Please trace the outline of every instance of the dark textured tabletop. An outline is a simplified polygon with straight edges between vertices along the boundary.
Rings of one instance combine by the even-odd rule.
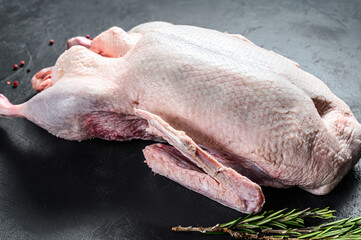
[[[172,233],[170,228],[175,225],[212,225],[234,219],[239,213],[191,191],[161,176],[154,176],[146,165],[141,150],[151,142],[143,141],[115,142],[92,140],[81,142],[66,141],[55,137],[25,119],[0,119],[0,239],[162,239],[229,239],[223,236],[207,236],[192,234]],[[302,68],[323,80],[333,92],[348,104],[359,121],[361,120],[361,1],[212,1],[77,1],[73,0],[59,1],[1,1],[0,8],[0,92],[7,96],[11,102],[19,104],[29,99],[35,94],[29,79],[41,68],[54,65],[57,58],[65,50],[67,38],[89,34],[93,37],[112,26],[118,26],[127,30],[140,23],[157,20],[168,21],[177,24],[195,25],[244,35],[255,43],[292,59],[300,64]],[[315,196],[296,188],[282,190],[263,188],[266,199],[265,209],[320,207],[329,206],[337,211],[338,217],[361,216],[361,167],[359,163],[331,193],[325,196]],[[12,72],[12,65],[25,60],[25,66]],[[12,88],[7,81],[18,81],[18,88]],[[54,45],[49,46],[49,39],[54,39]]]

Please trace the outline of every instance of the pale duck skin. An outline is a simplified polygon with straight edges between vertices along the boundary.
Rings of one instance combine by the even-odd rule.
[[[348,106],[331,92],[321,80],[302,70],[298,64],[282,56],[257,46],[241,35],[223,33],[213,30],[191,26],[175,25],[163,22],[153,22],[140,25],[127,32],[117,27],[113,27],[97,36],[93,41],[78,37],[68,40],[69,49],[60,56],[53,68],[46,68],[32,78],[33,88],[40,92],[27,102],[13,106],[2,94],[0,98],[0,115],[8,117],[25,117],[57,136],[68,140],[83,140],[96,137],[111,140],[150,139],[158,141],[167,140],[173,147],[160,144],[148,146],[144,151],[148,165],[156,172],[221,203],[242,212],[260,211],[265,200],[259,185],[282,188],[296,186],[318,195],[329,193],[359,160],[361,153],[361,127]]]

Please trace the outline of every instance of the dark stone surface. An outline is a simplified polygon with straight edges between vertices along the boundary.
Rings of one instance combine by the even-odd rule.
[[[204,236],[197,234],[171,233],[170,228],[175,225],[211,225],[236,218],[240,214],[188,190],[162,177],[153,175],[146,165],[141,151],[149,142],[140,141],[122,142],[110,142],[99,140],[72,142],[59,139],[24,119],[8,119],[0,118],[0,239],[204,239],[229,239],[223,236]],[[32,75],[42,68],[53,65],[60,54],[64,51],[67,39],[74,36],[90,34],[94,36],[114,25],[127,30],[136,25],[147,21],[162,20],[178,24],[189,24],[242,34],[257,44],[291,58],[300,64],[303,69],[321,78],[333,92],[349,104],[357,118],[361,122],[361,1],[206,1],[70,1],[1,1],[0,3],[0,91],[14,103],[22,103],[34,95],[30,82]],[[326,196],[315,196],[295,188],[284,190],[264,188],[267,202],[264,209],[319,207],[329,206],[337,210],[340,217],[361,216],[361,167],[359,163],[344,179],[332,193]],[[22,60],[26,61],[26,66],[12,72],[12,65]],[[19,82],[19,87],[15,89],[5,83],[9,80]],[[50,38],[56,40],[53,46],[48,45]]]

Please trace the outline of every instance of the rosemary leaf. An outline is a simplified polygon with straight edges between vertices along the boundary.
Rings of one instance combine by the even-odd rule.
[[[347,218],[314,226],[305,226],[305,223],[316,218],[326,220],[334,218],[335,211],[328,208],[318,209],[312,209],[308,208],[303,210],[294,209],[289,211],[286,209],[266,211],[262,213],[256,214],[251,213],[245,217],[240,217],[232,221],[225,223],[216,225],[212,227],[180,227],[182,226],[171,228],[174,231],[200,232],[206,234],[224,234],[226,233],[235,238],[257,239],[260,237],[266,240],[277,240],[286,238],[294,240],[299,239],[337,239],[341,240],[350,239],[356,239],[361,240],[361,217],[351,218]]]

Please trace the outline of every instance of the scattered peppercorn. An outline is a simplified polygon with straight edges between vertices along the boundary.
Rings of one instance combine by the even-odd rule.
[[[16,81],[14,81],[13,86],[15,89],[18,85],[18,82]]]
[[[30,71],[30,69],[27,69],[28,74]]]
[[[13,67],[14,70],[17,70],[18,69],[18,65],[16,64],[14,64]]]
[[[23,61],[20,62],[20,67],[23,67],[25,64],[25,62]]]
[[[51,39],[49,42],[49,45],[53,45],[54,44],[54,40]]]
[[[90,40],[93,40],[93,38],[90,38]]]
[[[88,33],[86,36],[86,38],[88,38],[89,40],[90,37]]]

